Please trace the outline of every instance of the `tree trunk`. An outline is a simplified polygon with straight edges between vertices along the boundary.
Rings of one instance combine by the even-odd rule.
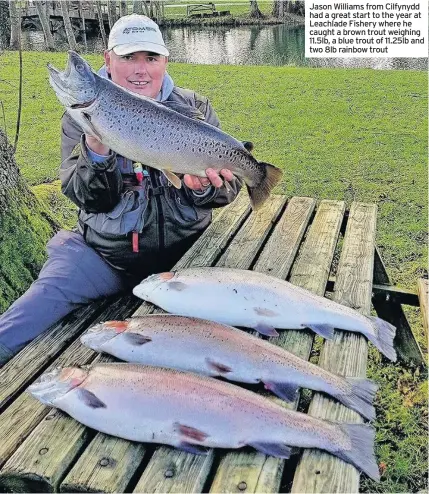
[[[70,49],[74,51],[77,51],[77,45],[73,30],[70,19],[68,11],[68,4],[66,1],[62,1],[61,4],[62,18],[63,16],[64,25]]]
[[[138,14],[143,14],[143,8],[142,4],[143,4],[142,0],[134,0],[133,3],[133,13]]]
[[[100,32],[102,37],[103,43],[104,48],[107,49],[108,41],[107,43],[107,38],[104,26],[103,17],[100,2],[96,1],[95,4],[96,4],[97,14],[98,15]]]
[[[36,7],[45,37],[47,48],[48,50],[53,51],[55,50],[54,41],[51,33],[49,24],[49,20],[46,15],[45,7],[40,0],[34,2]]]
[[[128,6],[127,1],[120,1],[120,17],[127,15],[128,15]]]
[[[117,19],[116,10],[116,1],[112,0],[108,0],[108,12],[109,26],[111,30],[112,28],[115,23]]]
[[[10,48],[14,50],[19,50],[20,31],[21,27],[20,10],[19,5],[13,0],[9,0],[10,22],[11,29],[10,38]]]
[[[300,0],[286,0],[288,1],[275,0],[273,7],[273,16],[282,18],[288,13],[304,16],[305,8],[305,2]]]
[[[1,127],[0,129],[0,287],[0,313],[6,310],[9,305],[25,291],[36,277],[46,257],[45,252],[45,246],[49,238],[58,230],[59,226],[50,216],[28,187],[19,172],[12,150]]]
[[[85,48],[85,51],[87,51],[87,45],[86,26],[85,17],[84,12],[83,3],[81,0],[79,3],[79,14],[81,21],[81,28],[82,36]]]
[[[263,18],[264,16],[260,10],[258,6],[257,0],[250,0],[250,17],[253,18]]]

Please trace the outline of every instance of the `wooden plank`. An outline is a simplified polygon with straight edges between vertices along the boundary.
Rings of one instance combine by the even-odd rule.
[[[142,460],[147,452],[146,446],[142,444],[137,444],[118,438],[102,434],[98,434],[86,449],[75,466],[67,476],[61,485],[60,492],[124,492],[128,484],[130,479],[140,465]],[[117,469],[118,464],[122,466],[121,469]]]
[[[377,211],[375,204],[353,203],[351,209],[339,265],[334,299],[338,302],[356,309],[365,314],[369,314],[371,305],[371,288],[373,276],[374,256]],[[359,474],[356,468],[333,456],[318,450],[305,450],[298,465],[291,492],[328,492],[333,493],[358,492],[359,482]],[[319,366],[342,375],[362,377],[366,377],[367,355],[367,340],[357,333],[342,331],[335,331],[334,340],[324,342],[319,360]],[[362,416],[320,393],[315,393],[309,409],[310,415],[327,419],[346,422],[363,422]]]
[[[227,251],[220,259],[220,263],[223,267],[248,269],[251,265],[261,246],[259,239],[267,237],[272,228],[273,219],[278,217],[284,205],[284,198],[278,196],[265,204],[264,209],[252,213],[242,228],[231,243]],[[151,460],[146,468],[151,470],[151,475],[143,475],[138,484],[139,492],[150,492],[154,485],[152,481],[153,474],[157,479],[162,479],[162,474],[165,470],[165,462],[164,458],[168,456],[171,461],[177,462],[184,454],[188,461],[197,462],[192,472],[184,472],[167,483],[169,492],[199,492],[198,488],[205,480],[208,473],[205,462],[189,454],[163,446],[157,449],[157,455]],[[158,492],[167,487],[164,481],[156,485]],[[243,255],[243,249],[247,249],[247,254]],[[197,476],[201,481],[196,481]]]
[[[374,293],[373,304],[378,316],[396,326],[396,334],[394,342],[399,358],[410,365],[425,365],[425,360],[422,352],[414,336],[401,306],[393,303],[381,294]],[[376,249],[374,261],[374,283],[390,285],[390,280],[378,249]]]
[[[429,284],[427,279],[420,278],[418,281],[418,293],[423,320],[424,332],[426,340],[428,335],[428,296]]]
[[[40,335],[21,351],[0,370],[0,413],[4,410],[24,387],[37,378],[62,351],[89,326],[98,314],[113,301],[112,300],[97,302],[73,312],[72,314]]]
[[[339,233],[344,211],[344,203],[335,201],[323,201],[320,205],[298,259],[292,271],[291,282],[310,290],[320,295],[324,294],[326,284]],[[251,451],[231,452],[221,460],[209,492],[278,492],[285,461]],[[271,338],[270,341],[304,358],[308,359],[313,339],[313,335],[306,331],[281,331],[279,338]],[[290,233],[298,245],[291,246],[291,251],[297,251],[304,231],[310,216],[309,210],[313,207],[309,203],[308,208],[304,208],[304,214],[300,223],[293,214],[288,215],[290,223],[283,224],[279,222],[278,228],[281,228],[285,237]],[[255,265],[261,273],[272,266],[269,256],[264,251],[260,256],[266,263],[261,262]],[[281,242],[274,242],[269,245],[271,254],[276,258],[280,258],[283,247]],[[282,270],[277,271],[276,276],[283,278],[287,278],[290,264],[282,263]],[[292,409],[297,407],[298,397],[294,404],[289,405]],[[282,404],[286,406],[284,402],[275,398],[271,398]]]
[[[167,447],[160,447],[155,452],[151,460],[147,466],[143,474],[133,491],[137,493],[143,492],[158,493],[185,493],[202,492],[207,477],[213,464],[214,453],[212,449],[207,456],[201,455],[193,455]]]
[[[265,247],[253,269],[253,270],[280,277],[284,279],[287,277],[297,253],[298,249],[316,205],[316,200],[312,198],[302,197],[293,197],[289,202],[285,211],[270,237]],[[281,249],[276,247],[281,245]]]
[[[93,442],[78,460],[62,483],[61,490],[66,491],[71,490],[105,492],[120,492],[124,485],[127,486],[144,457],[146,450],[141,444],[124,441],[120,441],[116,438],[98,432]],[[234,203],[224,209],[194,245],[176,265],[173,269],[177,269],[194,265],[211,265],[219,256],[237,232],[250,213],[247,196],[241,195]],[[143,303],[133,315],[142,315],[154,312],[163,312],[150,304]],[[109,462],[109,467],[101,469],[98,462],[100,457],[114,459],[127,457],[131,461],[123,462],[115,461]],[[115,361],[111,356],[96,356],[95,361]],[[96,448],[97,454],[93,455],[90,450],[92,447]],[[203,460],[202,467],[206,464]],[[169,483],[174,483],[173,478]]]
[[[229,248],[221,257],[217,263],[217,267],[229,267],[234,266],[235,269],[249,269],[256,255],[260,250],[272,228],[272,224],[276,222],[279,216],[282,212],[285,204],[285,199],[281,196],[271,196],[264,205],[263,209],[251,215],[243,226],[238,235],[236,235]]]

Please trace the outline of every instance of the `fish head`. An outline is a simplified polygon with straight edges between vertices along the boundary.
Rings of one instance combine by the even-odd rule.
[[[57,368],[43,374],[32,384],[28,387],[27,391],[38,400],[47,405],[55,406],[55,401],[63,396],[71,390],[78,386],[87,378],[89,371],[86,367],[67,367],[65,368]]]
[[[68,63],[66,69],[62,72],[57,69],[50,64],[47,65],[49,73],[49,81],[59,100],[66,108],[85,108],[91,105],[97,97],[98,91],[99,90],[96,76],[87,62],[75,52],[69,51]]]
[[[133,294],[138,297],[150,302],[152,302],[151,297],[152,294],[166,283],[170,282],[172,280],[177,276],[177,272],[164,272],[151,275],[145,279],[138,285],[133,289]]]
[[[91,327],[80,339],[81,343],[90,348],[96,351],[102,351],[102,348],[105,343],[111,340],[126,330],[129,324],[129,321],[108,321],[99,323]]]

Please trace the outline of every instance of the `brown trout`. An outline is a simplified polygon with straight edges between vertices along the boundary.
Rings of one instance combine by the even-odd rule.
[[[157,274],[148,277],[132,290],[135,295],[160,307],[166,311],[179,315],[206,319],[233,326],[245,326],[270,336],[279,335],[274,329],[296,329],[309,328],[325,338],[332,338],[334,328],[361,333],[370,341],[389,359],[395,361],[397,356],[393,344],[396,328],[387,322],[376,317],[362,315],[357,311],[279,279],[259,272],[225,268],[205,268],[201,267]]]
[[[290,457],[292,447],[317,448],[327,451],[353,465],[374,479],[379,479],[379,474],[373,451],[374,429],[370,426],[363,424],[334,423],[289,410],[259,395],[226,382],[222,382],[208,377],[167,369],[129,364],[97,364],[91,367],[57,369],[44,374],[28,388],[29,392],[43,403],[61,409],[83,424],[102,432],[133,441],[168,444],[192,453],[204,453],[209,448],[221,448],[236,449],[248,445],[266,454],[283,458]]]
[[[375,419],[375,411],[372,403],[377,387],[375,383],[363,378],[345,378],[332,373],[297,356],[277,346],[232,327],[206,320],[166,314],[159,314],[140,317],[134,317],[126,321],[110,321],[97,324],[81,337],[81,342],[96,351],[108,353],[124,361],[160,367],[166,367],[215,377],[220,376],[232,381],[251,383],[263,383],[266,388],[287,402],[295,401],[299,386],[327,393],[370,420]]]
[[[258,162],[243,145],[243,143],[217,128],[202,121],[203,115],[194,108],[173,102],[159,102],[151,98],[136,94],[123,88],[109,80],[94,73],[88,63],[75,52],[69,51],[68,65],[65,71],[61,72],[49,64],[50,82],[59,100],[65,107],[70,116],[80,125],[84,132],[96,137],[111,149],[125,157],[152,167],[162,171],[174,186],[180,188],[181,180],[176,174],[189,174],[204,177],[206,168],[212,168],[218,171],[228,169],[238,177],[243,179],[247,186],[252,206],[256,209],[267,199],[271,190],[281,178],[282,174],[281,170],[268,163]]]

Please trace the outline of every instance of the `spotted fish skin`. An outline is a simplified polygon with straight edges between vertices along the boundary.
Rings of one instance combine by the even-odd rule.
[[[161,103],[147,97],[133,93],[106,79],[95,74],[85,60],[73,52],[69,52],[68,68],[62,73],[49,64],[50,82],[60,101],[66,108],[68,113],[84,130],[87,134],[93,135],[109,148],[130,159],[163,171],[172,179],[175,186],[180,186],[180,180],[176,177],[169,176],[170,172],[181,174],[187,173],[204,177],[206,168],[212,168],[218,171],[225,168],[244,180],[247,185],[253,207],[258,208],[267,198],[271,190],[282,176],[282,171],[268,163],[258,162],[244,146],[241,142],[219,129],[196,118],[191,118],[185,114],[191,111],[188,107],[179,108],[176,103],[172,109],[166,106],[170,103]]]
[[[130,364],[97,364],[83,369],[68,368],[46,373],[27,389],[30,393],[44,403],[61,409],[83,424],[105,433],[133,441],[163,443],[194,452],[214,447],[235,449],[250,445],[268,454],[283,457],[289,457],[290,446],[318,448],[323,449],[353,464],[376,479],[379,475],[373,452],[374,430],[365,424],[336,424],[287,409],[261,396],[231,384],[195,374],[166,369]],[[69,378],[79,372],[79,380]]]
[[[396,328],[385,321],[377,318],[363,315],[355,310],[310,292],[278,278],[254,271],[224,268],[202,268],[183,269],[176,272],[156,274],[147,278],[134,288],[133,293],[137,296],[155,304],[168,312],[185,316],[202,318],[233,326],[244,326],[272,336],[279,334],[273,329],[302,329],[308,327],[326,338],[332,338],[334,328],[361,333],[366,337],[385,355],[392,360],[396,360],[396,353],[393,347],[393,340]]]
[[[96,351],[107,353],[128,362],[182,370],[215,377],[220,376],[231,381],[250,383],[263,383],[267,389],[287,401],[296,399],[298,387],[302,387],[324,392],[332,396],[370,420],[375,419],[375,411],[372,403],[377,386],[367,379],[347,378],[334,374],[295,355],[275,345],[230,326],[202,319],[166,314],[157,314],[131,318],[126,321],[109,321],[97,324],[81,337],[81,342]]]

